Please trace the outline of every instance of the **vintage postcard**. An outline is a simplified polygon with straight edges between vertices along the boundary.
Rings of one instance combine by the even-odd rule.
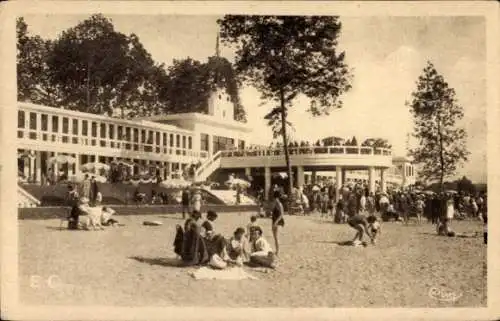
[[[499,317],[498,229],[499,151],[499,8],[497,2],[399,2],[267,1],[143,2],[21,1],[0,5],[1,221],[2,235],[2,320],[152,320],[364,319],[381,318],[408,319],[487,320]]]

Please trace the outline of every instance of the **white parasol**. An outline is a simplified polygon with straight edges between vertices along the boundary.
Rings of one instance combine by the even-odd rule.
[[[76,160],[74,157],[67,155],[56,155],[58,156],[51,157],[48,159],[48,163],[51,164],[57,163],[59,164],[63,164],[67,163],[69,164],[73,164],[77,161]]]
[[[192,182],[184,180],[185,179],[167,179],[169,180],[165,180],[160,183],[161,186],[167,188],[183,188],[191,186]]]
[[[82,171],[83,170],[91,171],[105,169],[103,170],[107,171],[110,169],[110,166],[106,164],[102,163],[96,163],[88,162],[90,163],[83,164],[81,167]]]
[[[85,173],[78,173],[77,175],[73,175],[69,177],[69,181],[74,183],[78,183],[83,181],[85,177]],[[94,177],[96,181],[101,183],[105,183],[107,182],[107,178],[99,175],[89,175],[89,179],[92,177]]]
[[[226,185],[230,187],[240,186],[244,188],[249,188],[251,185],[251,183],[245,180],[237,178],[233,178],[235,179],[231,179],[225,182],[225,186]]]
[[[318,185],[314,185],[312,188],[312,191],[320,191],[320,187]]]

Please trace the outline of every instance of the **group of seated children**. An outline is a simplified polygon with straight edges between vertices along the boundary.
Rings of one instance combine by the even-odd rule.
[[[275,257],[271,246],[263,236],[263,232],[260,226],[256,225],[257,217],[253,215],[246,231],[243,227],[236,228],[231,238],[227,239],[220,234],[216,233],[215,222],[218,214],[213,211],[208,211],[205,222],[202,218],[200,211],[193,211],[190,218],[187,219],[183,227],[177,224],[174,245],[174,251],[182,260],[185,266],[200,265],[208,265],[214,268],[223,269],[231,265],[241,266],[245,263],[257,266],[275,268]]]

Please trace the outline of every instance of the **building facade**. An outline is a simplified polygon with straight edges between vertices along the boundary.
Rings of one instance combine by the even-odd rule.
[[[208,114],[190,113],[131,119],[123,119],[19,102],[17,131],[18,161],[19,175],[29,182],[42,183],[50,174],[57,179],[59,175],[76,176],[82,173],[82,165],[90,163],[102,163],[121,162],[129,165],[129,174],[134,175],[146,172],[166,178],[192,164],[200,164],[200,171],[205,170],[205,178],[218,167],[227,168],[245,168],[245,172],[251,172],[250,168],[265,168],[265,172],[281,170],[283,158],[279,151],[247,149],[253,143],[258,143],[249,125],[234,120],[233,105],[224,91],[218,91],[213,94],[209,101]],[[315,172],[334,164],[329,170],[346,170],[342,180],[358,179],[373,181],[374,171],[379,171],[381,176],[405,186],[414,182],[413,166],[409,160],[402,158],[392,158],[390,151],[361,147],[331,147],[324,150],[312,150],[310,154],[296,150],[292,157],[299,167],[301,184],[308,180],[304,170]],[[353,154],[349,149],[358,150]]]

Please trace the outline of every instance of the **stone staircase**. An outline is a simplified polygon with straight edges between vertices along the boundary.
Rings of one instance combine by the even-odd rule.
[[[227,205],[236,205],[236,191],[232,190],[210,190],[210,192],[220,199]],[[257,205],[257,202],[251,197],[247,195],[243,194],[241,194],[241,203],[238,205]]]
[[[17,204],[18,208],[30,208],[39,206],[42,203],[32,195],[29,193],[24,189],[22,187],[18,186],[17,199]]]

